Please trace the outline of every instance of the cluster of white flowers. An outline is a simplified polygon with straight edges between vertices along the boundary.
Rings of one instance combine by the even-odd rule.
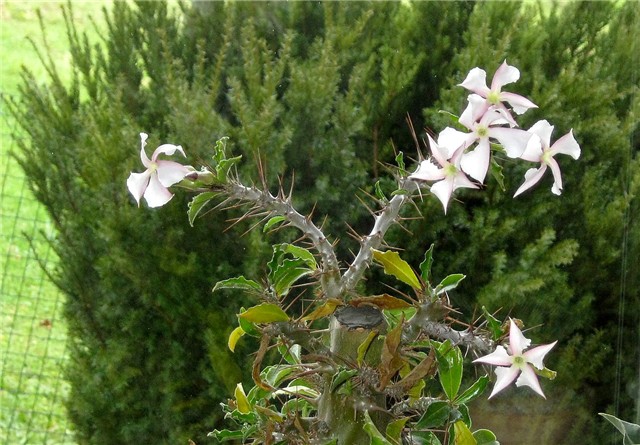
[[[537,106],[521,95],[501,91],[504,85],[517,81],[520,76],[519,70],[505,61],[494,74],[490,89],[486,83],[486,71],[474,67],[460,85],[473,93],[468,96],[468,105],[458,120],[469,132],[464,132],[448,127],[439,133],[437,142],[428,136],[432,157],[421,162],[415,172],[408,177],[412,179],[427,181],[436,181],[431,187],[431,192],[442,202],[445,212],[452,193],[458,188],[476,188],[483,183],[489,168],[491,157],[491,140],[497,141],[508,157],[540,163],[540,167],[529,169],[525,175],[525,181],[516,192],[514,198],[537,183],[549,166],[552,170],[554,181],[552,192],[559,195],[562,189],[562,181],[559,166],[554,158],[555,154],[567,154],[577,160],[580,155],[580,148],[571,131],[559,139],[551,146],[550,141],[553,128],[546,120],[539,121],[526,131],[519,128],[510,110],[505,104],[506,102],[517,115]]]

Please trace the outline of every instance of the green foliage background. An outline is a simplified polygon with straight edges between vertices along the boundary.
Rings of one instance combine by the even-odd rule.
[[[137,209],[123,184],[130,171],[138,171],[138,132],[151,134],[149,148],[164,141],[183,144],[191,160],[206,160],[217,137],[230,136],[231,149],[245,158],[242,176],[258,180],[254,159],[264,159],[269,183],[275,188],[281,174],[286,188],[294,181],[297,208],[326,219],[325,229],[339,240],[339,252],[346,261],[355,246],[342,219],[362,234],[369,230],[369,213],[355,197],[371,187],[397,149],[418,158],[405,119],[408,113],[417,129],[440,132],[449,122],[441,109],[460,114],[468,92],[456,86],[473,66],[484,67],[490,76],[504,59],[521,69],[522,79],[509,90],[529,96],[540,107],[522,116],[525,129],[543,117],[555,125],[554,139],[573,129],[583,151],[578,163],[560,159],[566,191],[559,199],[550,193],[550,177],[522,198],[510,198],[528,167],[505,159],[506,194],[493,182],[485,190],[460,192],[445,218],[438,201],[427,195],[418,207],[426,219],[406,222],[412,236],[397,228],[390,242],[407,247],[406,258],[417,265],[426,246],[436,242],[435,278],[458,271],[468,277],[451,298],[468,315],[482,305],[525,320],[536,342],[560,341],[548,364],[560,377],[545,384],[550,415],[571,412],[560,432],[566,443],[602,443],[608,431],[594,413],[619,409],[619,417],[631,419],[638,400],[639,274],[634,260],[640,256],[637,195],[640,179],[638,132],[639,12],[633,3],[588,2],[546,7],[518,3],[418,2],[273,3],[193,2],[174,12],[161,2],[115,3],[107,16],[108,30],[96,45],[77,32],[68,16],[74,74],[70,84],[61,81],[49,60],[50,80],[45,86],[25,71],[19,101],[9,106],[27,133],[17,154],[34,191],[54,220],[59,235],[52,241],[61,260],[54,276],[67,297],[71,360],[67,373],[72,386],[68,407],[80,443],[183,443],[189,438],[206,444],[205,434],[221,420],[218,404],[245,375],[248,347],[231,357],[225,342],[243,298],[210,293],[213,282],[242,273],[260,279],[273,237],[263,241],[258,233],[238,236],[250,226],[243,223],[222,234],[238,211],[209,215],[190,228],[185,213],[188,197],[180,193],[162,210]],[[534,409],[516,398],[519,410]]]

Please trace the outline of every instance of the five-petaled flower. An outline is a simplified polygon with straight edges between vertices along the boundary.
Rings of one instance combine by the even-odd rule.
[[[143,173],[131,173],[127,181],[127,188],[136,200],[139,207],[141,198],[144,197],[150,207],[158,207],[167,203],[174,196],[167,188],[183,180],[193,169],[173,161],[165,160],[159,160],[158,155],[163,154],[171,156],[177,151],[186,157],[181,145],[165,144],[158,146],[152,155],[150,160],[145,151],[146,141],[149,136],[145,133],[140,133],[141,141],[141,149],[140,154],[141,160],[146,169]]]
[[[554,157],[557,154],[563,154],[568,155],[577,160],[580,156],[581,150],[579,145],[573,136],[572,130],[568,133],[560,138],[550,147],[551,134],[554,128],[545,120],[541,120],[532,126],[529,131],[535,135],[530,141],[520,158],[533,162],[540,162],[540,168],[530,168],[525,174],[525,180],[515,193],[513,197],[517,196],[539,182],[548,167],[551,169],[554,180],[552,191],[555,195],[560,195],[563,187],[560,169],[558,164]]]
[[[529,386],[537,393],[545,398],[538,381],[534,367],[540,370],[544,369],[543,361],[544,357],[555,345],[557,341],[550,344],[538,346],[523,352],[530,344],[532,340],[526,339],[512,318],[510,324],[509,344],[508,346],[509,354],[503,346],[499,345],[493,353],[486,355],[473,361],[498,366],[495,369],[497,380],[489,399],[505,388],[518,377],[516,381],[516,386]]]
[[[518,126],[503,102],[508,102],[517,114],[522,114],[529,109],[538,107],[534,103],[522,96],[517,94],[502,91],[502,87],[507,84],[512,83],[518,80],[520,76],[519,70],[515,67],[508,65],[506,59],[495,73],[489,89],[486,83],[486,72],[479,68],[473,68],[468,74],[464,81],[459,85],[476,94],[469,95],[469,101],[475,100],[480,103],[480,107],[468,108],[461,117],[460,121],[474,122],[480,119],[490,107],[494,107],[502,112],[511,126]]]
[[[460,160],[464,150],[464,146],[460,147],[449,157],[445,149],[433,140],[430,135],[427,135],[433,158],[438,162],[440,168],[433,163],[428,159],[421,162],[417,170],[408,177],[415,179],[429,181],[438,181],[431,186],[430,190],[442,203],[446,214],[448,202],[453,192],[458,188],[478,188],[478,186],[469,180],[465,174],[460,170]]]

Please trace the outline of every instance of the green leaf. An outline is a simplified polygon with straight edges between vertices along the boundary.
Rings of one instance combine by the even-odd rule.
[[[604,413],[599,413],[600,417],[601,416],[611,423],[623,436],[623,445],[635,445],[640,444],[640,426],[636,424],[624,421],[612,415]]]
[[[240,326],[244,331],[247,334],[255,337],[261,335],[255,324],[241,317],[237,316],[238,321]],[[242,314],[247,310],[242,306],[238,315]]]
[[[500,445],[495,435],[492,431],[485,429],[480,429],[474,432],[473,431],[473,436],[477,443],[477,445]]]
[[[492,336],[492,340],[497,340],[503,335],[502,324],[501,322],[490,314],[485,306],[482,306],[483,315],[487,321],[487,326]]]
[[[286,220],[287,219],[283,216],[276,216],[269,219],[263,228],[263,233],[266,232],[272,228],[273,226]]]
[[[460,404],[465,404],[474,399],[483,393],[487,386],[489,379],[487,375],[481,377],[465,391],[459,396],[455,399],[455,403]]]
[[[503,168],[495,160],[493,156],[491,156],[490,171],[491,176],[495,179],[499,186],[503,193],[506,189],[504,182]]]
[[[246,311],[238,315],[238,317],[245,319],[254,323],[267,323],[288,321],[289,317],[278,305],[269,303],[264,303],[250,308]]]
[[[417,290],[421,289],[421,285],[416,275],[407,262],[400,258],[399,253],[392,251],[387,251],[383,252],[372,248],[374,260],[382,265],[385,273],[393,276]]]
[[[453,442],[449,442],[457,445],[477,445],[477,442],[473,435],[467,426],[463,421],[459,420],[454,423],[453,427],[454,435],[453,433],[454,438]]]
[[[279,297],[285,296],[289,291],[292,285],[301,278],[312,273],[313,272],[302,259],[285,259],[279,267],[274,272],[271,277],[273,287],[276,294]]]
[[[376,181],[374,188],[376,197],[381,201],[385,203],[389,201],[388,200],[385,195],[380,185],[380,181]]]
[[[448,402],[442,401],[436,401],[431,403],[416,424],[416,428],[421,429],[437,428],[443,426],[449,418],[451,407]]]
[[[233,440],[243,440],[244,436],[243,432],[239,430],[231,430],[226,429],[222,430],[214,430],[207,435],[212,436],[218,441],[223,442]]]
[[[378,336],[377,332],[372,330],[368,335],[366,339],[358,346],[357,351],[357,360],[358,366],[361,366],[364,361],[364,358],[373,340]]]
[[[354,369],[343,369],[334,374],[332,379],[330,387],[330,391],[333,392],[340,386],[349,380],[359,372]]]
[[[395,160],[397,165],[398,165],[399,169],[400,176],[403,177],[407,176],[407,173],[403,157],[403,153],[401,150],[396,156]]]
[[[233,352],[235,352],[235,347],[240,338],[245,335],[245,331],[241,328],[243,327],[238,326],[233,330],[229,336],[228,341],[228,348]]]
[[[402,432],[406,423],[409,418],[404,416],[403,418],[397,419],[389,423],[386,429],[386,435],[387,439],[395,445],[402,445]]]
[[[325,317],[334,313],[337,307],[342,305],[343,301],[333,298],[327,300],[313,311],[309,314],[303,317],[301,321],[313,321]]]
[[[188,219],[191,226],[193,227],[194,221],[197,216],[201,211],[217,194],[213,192],[204,192],[197,195],[189,202],[188,207]]]
[[[212,291],[215,292],[221,289],[233,289],[261,293],[263,289],[262,288],[259,283],[249,279],[246,279],[243,275],[238,277],[231,278],[224,280],[222,280],[216,283]]]
[[[463,363],[463,359],[462,354],[459,348],[452,346],[450,342],[446,341],[439,346],[435,350],[438,363],[439,380],[449,400],[454,400],[459,390],[462,381]]]
[[[252,411],[251,405],[248,400],[241,383],[238,383],[235,389],[234,394],[238,411],[243,414],[247,414]]]
[[[425,256],[423,261],[419,267],[421,271],[421,277],[425,283],[429,283],[431,276],[431,269],[433,258],[434,243],[429,248],[425,253]]]
[[[308,250],[304,248],[296,246],[292,244],[285,243],[280,245],[281,249],[286,253],[293,255],[294,257],[302,260],[313,270],[317,269],[317,263],[313,254]]]
[[[457,287],[458,285],[466,276],[462,274],[451,274],[442,280],[435,290],[437,296],[443,293],[453,289]]]
[[[442,445],[438,438],[433,432],[429,431],[412,431],[410,434],[410,440],[412,445]]]
[[[225,159],[220,160],[218,164],[215,168],[217,180],[226,184],[227,180],[228,174],[231,168],[241,160],[242,156],[239,156],[231,158]]]
[[[367,410],[366,409],[364,414],[365,422],[363,428],[370,438],[371,439],[370,444],[373,445],[395,445],[390,442],[382,435],[373,422]]]

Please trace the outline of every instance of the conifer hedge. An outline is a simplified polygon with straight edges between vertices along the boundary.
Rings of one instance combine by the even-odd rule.
[[[550,180],[524,198],[510,198],[526,167],[508,166],[505,194],[495,182],[486,193],[464,192],[443,219],[439,203],[428,197],[419,205],[427,220],[407,222],[414,244],[405,257],[413,264],[432,241],[437,245],[436,277],[459,271],[468,277],[452,300],[470,312],[481,306],[515,312],[532,327],[541,323],[540,342],[561,340],[548,365],[560,374],[548,393],[550,412],[571,412],[561,431],[570,443],[602,443],[605,433],[594,413],[619,409],[619,417],[631,419],[638,400],[639,280],[634,258],[640,255],[638,230],[624,230],[638,223],[639,154],[638,137],[639,15],[633,3],[580,3],[547,7],[517,3],[381,2],[275,3],[193,2],[173,11],[162,2],[115,3],[107,16],[108,30],[96,45],[75,30],[70,8],[66,9],[73,68],[73,83],[63,84],[45,53],[42,60],[50,69],[50,81],[43,86],[25,71],[19,98],[6,102],[27,133],[16,154],[38,199],[45,205],[58,231],[52,243],[61,259],[53,277],[66,295],[71,357],[67,372],[72,390],[67,404],[80,444],[205,443],[205,434],[221,422],[218,404],[248,372],[242,350],[231,356],[225,342],[242,300],[210,293],[213,282],[253,270],[257,279],[269,249],[258,232],[240,236],[250,226],[242,223],[223,234],[235,212],[210,215],[191,228],[185,214],[188,197],[179,194],[160,211],[139,211],[125,189],[126,176],[137,167],[139,131],[150,133],[150,146],[162,142],[181,144],[192,158],[206,160],[216,138],[229,135],[232,150],[250,160],[263,159],[271,185],[294,182],[298,208],[327,216],[325,232],[337,234],[342,255],[349,255],[350,243],[342,217],[360,232],[368,231],[367,209],[353,197],[363,196],[359,188],[384,176],[384,163],[393,161],[394,148],[417,158],[405,119],[408,113],[416,129],[441,130],[449,121],[439,110],[458,110],[466,94],[456,86],[471,67],[481,66],[491,73],[506,58],[524,74],[514,90],[528,91],[541,110],[526,115],[525,128],[544,115],[556,126],[554,137],[573,129],[584,153],[579,162],[563,164],[565,195],[560,202],[549,193]],[[255,163],[247,162],[243,176],[257,178]],[[616,363],[616,349],[625,351]]]

